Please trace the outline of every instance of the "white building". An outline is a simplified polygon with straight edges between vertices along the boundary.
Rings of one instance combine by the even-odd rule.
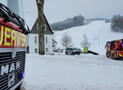
[[[37,24],[38,19],[37,19],[31,31],[31,34],[30,32],[28,39],[29,37],[29,43],[28,44],[29,48],[27,49],[29,49],[29,53],[34,53],[32,54],[37,53],[39,53],[39,44],[38,40],[39,42],[38,31],[38,22]],[[47,21],[45,15],[44,17],[45,26],[44,35],[44,42],[45,50],[45,54],[52,54],[53,52],[53,32],[50,27]]]

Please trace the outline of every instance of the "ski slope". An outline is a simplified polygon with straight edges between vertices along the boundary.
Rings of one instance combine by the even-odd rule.
[[[119,39],[123,38],[123,34],[121,33],[117,33],[111,32],[110,24],[112,23],[105,23],[105,21],[93,21],[93,22],[87,25],[75,27],[62,31],[59,31],[55,32],[55,38],[58,43],[58,47],[63,48],[63,46],[61,44],[61,40],[65,33],[66,34],[71,36],[74,47],[82,48],[81,44],[79,44],[83,41],[83,37],[86,33],[87,39],[88,37],[88,42],[91,44],[89,48],[91,50],[93,50],[101,54],[102,55],[106,54],[105,53],[105,45],[107,41]]]

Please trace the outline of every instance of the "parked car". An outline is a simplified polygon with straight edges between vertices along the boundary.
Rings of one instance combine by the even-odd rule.
[[[74,54],[80,55],[82,51],[80,49],[76,48],[66,48],[65,50],[65,54],[68,55],[76,55]]]

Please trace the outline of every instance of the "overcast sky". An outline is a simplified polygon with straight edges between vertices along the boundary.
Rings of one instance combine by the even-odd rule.
[[[93,18],[97,17],[104,18],[112,18],[113,15],[117,15],[118,14],[123,15],[123,0],[45,0],[45,9],[44,7],[45,14],[49,22],[52,23],[54,22],[63,20],[69,17],[72,17],[76,15],[82,15],[86,18]],[[37,12],[36,7],[35,0],[23,0],[24,3],[25,1],[24,6],[25,10],[24,11],[27,15],[28,16],[24,16],[30,18],[30,20],[34,20],[37,16]]]

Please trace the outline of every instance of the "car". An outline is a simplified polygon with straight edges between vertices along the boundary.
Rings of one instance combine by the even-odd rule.
[[[80,49],[76,48],[66,48],[65,50],[65,54],[68,55],[76,55],[74,54],[80,55],[82,51]]]

